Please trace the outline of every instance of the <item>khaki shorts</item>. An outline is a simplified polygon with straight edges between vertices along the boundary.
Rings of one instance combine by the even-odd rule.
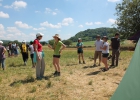
[[[97,59],[99,56],[99,60],[101,60],[102,51],[95,51],[94,58],[95,59]]]

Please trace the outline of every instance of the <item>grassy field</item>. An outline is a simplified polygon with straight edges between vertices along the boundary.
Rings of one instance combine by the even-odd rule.
[[[124,41],[122,41],[121,44],[122,47],[130,47],[135,45],[131,42],[133,41],[126,40]],[[94,46],[95,45],[95,41],[86,41],[88,42],[83,42],[84,46]],[[73,42],[72,45],[72,46],[76,46],[77,42]],[[110,43],[110,39],[108,42]]]
[[[76,49],[66,49],[62,52],[61,63],[61,76],[59,77],[53,77],[52,72],[53,74],[54,70],[52,63],[52,56],[53,52],[49,49],[46,47],[44,47],[45,55],[46,68],[45,71],[45,78],[41,80],[36,80],[35,77],[35,69],[31,68],[31,61],[29,58],[27,66],[23,66],[21,55],[17,57],[9,58],[6,59],[6,64],[7,68],[4,72],[1,68],[0,73],[0,100],[109,100],[109,99],[112,95],[116,89],[122,78],[128,66],[132,56],[133,52],[131,51],[122,51],[120,57],[120,61],[119,66],[106,72],[102,72],[101,73],[100,68],[104,67],[103,64],[99,67],[92,68],[93,62],[92,58],[94,53],[94,49],[92,48],[86,48],[84,49],[84,53],[86,64],[78,64]]]
[[[82,42],[84,43],[84,46],[94,46],[95,41],[90,41],[86,42]],[[74,42],[73,41],[72,46],[76,46],[77,42]]]

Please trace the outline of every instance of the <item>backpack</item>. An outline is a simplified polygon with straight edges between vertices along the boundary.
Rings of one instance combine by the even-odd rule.
[[[27,49],[26,44],[22,44],[22,52],[27,52]]]

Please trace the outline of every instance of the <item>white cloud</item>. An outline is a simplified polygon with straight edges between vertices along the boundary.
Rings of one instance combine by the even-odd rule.
[[[2,6],[1,2],[0,5],[1,6]]]
[[[61,32],[61,30],[57,30],[57,32]]]
[[[48,23],[47,21],[39,24],[42,26],[43,26],[51,28],[61,28],[61,23],[56,23],[58,24],[54,25],[50,23]]]
[[[108,2],[119,2],[121,0],[108,0]]]
[[[4,1],[2,0],[0,0],[0,1]]]
[[[12,8],[17,9],[22,8],[26,8],[27,4],[26,2],[22,1],[16,1],[14,2],[10,5],[3,6],[6,8]]]
[[[1,24],[0,25],[0,35],[5,34],[4,26]]]
[[[35,11],[35,13],[40,13],[40,11]]]
[[[91,22],[87,22],[84,24],[89,25],[93,25],[93,23]]]
[[[45,8],[46,12],[47,13],[51,13],[52,10],[49,8]]]
[[[67,26],[71,23],[75,22],[73,20],[73,18],[64,18],[62,22],[62,25]]]
[[[12,8],[12,6],[7,5],[3,7],[6,8],[9,9],[7,8]]]
[[[78,27],[83,28],[83,25],[79,25]]]
[[[28,29],[33,27],[28,25],[29,24],[23,23],[20,21],[16,21],[15,23],[18,27]]]
[[[98,25],[103,24],[102,22],[95,22],[94,24]]]
[[[54,10],[49,8],[45,8],[45,13],[54,15],[58,15],[57,14],[59,10],[58,9],[54,9]]]
[[[46,30],[46,28],[42,27],[40,28],[33,28],[33,30],[37,31]]]
[[[115,24],[116,20],[114,19],[110,19],[112,18],[108,19],[108,21],[106,22],[113,24]]]
[[[15,27],[7,27],[7,31],[11,33],[20,33],[22,32]]]
[[[54,15],[57,15],[57,13],[55,12],[51,13]]]
[[[1,11],[0,12],[0,17],[3,18],[9,18],[9,14],[5,13]]]
[[[13,5],[15,9],[22,8],[26,8],[27,4],[26,2],[22,1],[16,1],[11,5]]]

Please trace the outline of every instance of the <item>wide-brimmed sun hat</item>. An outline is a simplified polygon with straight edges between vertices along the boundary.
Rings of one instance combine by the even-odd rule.
[[[40,33],[39,31],[36,35],[36,37],[43,36],[45,34]]]
[[[61,40],[60,36],[58,35],[60,34],[54,34],[56,35],[52,37],[55,38],[57,38]]]
[[[3,41],[0,41],[0,44],[3,44]]]

